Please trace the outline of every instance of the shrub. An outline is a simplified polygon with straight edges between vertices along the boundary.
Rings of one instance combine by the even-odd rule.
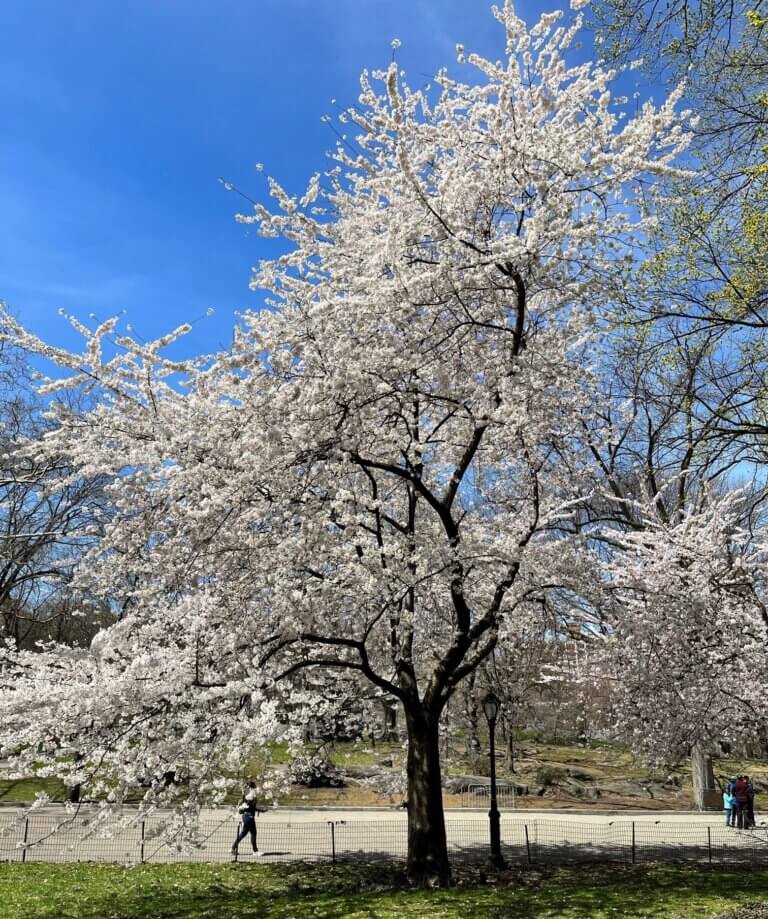
[[[294,757],[289,766],[288,773],[291,783],[313,788],[324,787],[340,787],[344,785],[343,776],[339,769],[333,764],[329,758],[320,753],[314,753],[301,752]]]

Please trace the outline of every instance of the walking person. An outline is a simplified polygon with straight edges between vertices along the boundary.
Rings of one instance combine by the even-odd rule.
[[[258,807],[256,801],[256,790],[254,782],[250,781],[244,789],[238,806],[241,822],[239,831],[231,850],[233,856],[237,856],[239,844],[246,836],[250,836],[251,843],[254,854],[260,855],[257,845],[256,814],[264,812],[266,808]]]

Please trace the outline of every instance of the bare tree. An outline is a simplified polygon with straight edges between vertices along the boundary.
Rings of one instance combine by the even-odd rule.
[[[69,643],[86,643],[110,614],[103,604],[96,609],[69,594],[68,587],[73,569],[87,545],[97,537],[108,514],[105,487],[107,480],[102,476],[86,477],[73,475],[71,467],[57,458],[39,458],[34,445],[50,431],[53,423],[46,417],[46,403],[34,392],[31,368],[22,355],[6,347],[0,357],[0,635],[26,647],[41,639],[55,639]]]

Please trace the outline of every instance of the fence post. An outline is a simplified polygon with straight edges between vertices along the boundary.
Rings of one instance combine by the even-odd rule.
[[[23,841],[24,847],[22,851],[22,863],[26,862],[27,851],[27,847],[29,828],[29,817],[26,817],[24,830]]]
[[[332,865],[336,863],[335,842],[335,825],[334,821],[327,821],[330,827],[331,835],[332,861]]]
[[[710,866],[712,863],[712,856],[711,833],[711,829],[708,825],[707,828],[708,852],[708,861]]]
[[[144,865],[145,857],[145,822],[146,821],[142,820],[141,825],[141,831],[140,854],[140,863]]]
[[[524,830],[528,865],[532,864],[530,845],[529,839],[528,828],[527,824],[524,824]]]
[[[631,856],[631,863],[634,864],[636,863],[636,846],[635,827],[635,823],[636,822],[632,821],[631,828],[631,839],[632,843]]]

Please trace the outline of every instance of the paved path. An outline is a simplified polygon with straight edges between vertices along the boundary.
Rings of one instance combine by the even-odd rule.
[[[723,821],[721,812],[641,811],[618,810],[614,811],[559,811],[550,809],[500,808],[504,817],[526,820],[584,823],[602,825],[615,821],[644,823],[661,821],[667,824],[686,824],[720,825]],[[285,822],[322,823],[333,820],[375,822],[402,821],[406,812],[401,808],[362,807],[348,808],[317,807],[313,808],[270,806],[266,813],[259,815],[260,822]],[[487,817],[487,808],[446,808],[445,813],[448,820]],[[236,809],[232,807],[204,808],[201,813],[204,819],[236,817]],[[66,809],[61,805],[49,805],[38,810],[34,813],[52,817],[66,817]],[[0,818],[21,812],[22,807],[6,804],[0,808]],[[81,814],[86,816],[94,806],[85,804],[81,808]],[[125,807],[122,812],[127,815],[135,814],[136,808]]]
[[[514,864],[594,860],[607,861],[687,860],[721,862],[768,862],[768,828],[745,832],[725,828],[719,814],[644,813],[626,814],[553,813],[549,811],[508,810],[502,813],[501,832],[505,857]],[[60,862],[79,861],[128,863],[151,862],[231,862],[231,847],[239,818],[232,807],[205,811],[200,824],[199,846],[194,849],[158,835],[165,816],[157,815],[137,824],[131,819],[136,812],[126,811],[124,821],[113,826],[111,835],[87,835],[88,807],[83,807],[77,823],[60,825],[66,813],[62,807],[47,807],[27,818],[7,807],[0,810],[0,860]],[[332,860],[336,858],[404,858],[407,848],[407,818],[403,810],[342,810],[273,808],[257,819],[259,855],[254,856],[245,840],[237,858],[242,861]],[[448,844],[453,859],[484,862],[488,854],[488,817],[484,811],[452,810],[446,812]]]

